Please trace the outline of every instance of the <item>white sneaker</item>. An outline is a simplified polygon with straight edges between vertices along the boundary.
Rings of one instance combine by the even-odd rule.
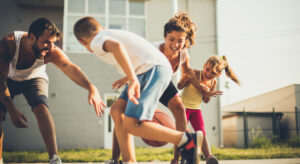
[[[52,160],[51,158],[49,162],[51,163],[49,164],[62,164],[61,158],[57,155],[55,153],[52,158]]]

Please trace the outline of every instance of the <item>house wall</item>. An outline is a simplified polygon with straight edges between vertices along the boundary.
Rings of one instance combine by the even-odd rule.
[[[289,112],[294,111],[296,104],[295,90],[295,86],[294,85],[290,85],[285,87],[269,92],[244,100],[233,104],[228,105],[222,108],[222,111],[226,112],[229,111],[241,111],[245,108],[246,111],[257,112],[272,112],[272,111],[274,107],[276,112]]]
[[[56,125],[57,139],[59,149],[79,148],[103,148],[105,144],[105,138],[104,126],[107,126],[106,119],[100,119],[96,117],[94,110],[87,102],[87,92],[75,84],[53,65],[50,63],[47,67],[47,72],[49,76],[49,95],[48,104]],[[209,40],[202,39],[208,36],[216,36],[215,9],[215,1],[207,0],[179,0],[178,3],[179,10],[189,10],[191,17],[195,22],[198,27],[197,44],[190,49],[191,59],[191,64],[193,68],[201,69],[204,62],[209,56],[216,53],[216,45],[214,37]],[[6,20],[6,23],[0,26],[0,33],[1,37],[15,29],[27,31],[30,23],[38,17],[49,17],[62,31],[63,23],[63,7],[53,7],[21,6],[17,5],[15,1],[9,0],[2,0],[0,3],[0,16],[1,20]],[[5,135],[4,150],[44,150],[45,148],[36,123],[36,120],[31,110],[23,96],[17,96],[14,101],[18,109],[29,119],[28,123],[29,127],[24,129],[18,129],[13,126],[8,115],[6,120],[3,125]],[[70,59],[82,69],[99,90],[102,97],[107,93],[117,93],[112,89],[111,84],[121,76],[114,68],[100,61],[93,55],[89,54],[71,53],[67,53]],[[147,18],[146,29],[147,33],[146,38],[150,41],[156,41],[163,40],[163,26],[171,18],[170,0],[151,0],[147,1]],[[206,129],[211,145],[220,146],[220,124],[218,106],[219,98],[215,98],[207,105],[203,105],[203,112],[206,125]],[[138,137],[135,141],[137,146],[146,146]],[[159,108],[166,109],[166,108],[159,104]]]
[[[295,107],[297,106],[300,111],[300,84],[294,84],[276,90],[247,99],[233,104],[228,105],[222,108],[222,112],[237,111],[243,111],[244,108],[248,112],[272,112],[274,108],[276,112],[283,112],[283,116],[281,120],[281,138],[286,139],[296,135],[297,134],[296,127],[296,122]],[[298,114],[298,129],[300,126],[300,112]]]
[[[223,131],[224,147],[234,147],[243,148],[245,147],[244,128],[244,123],[243,116],[237,115],[227,118],[223,118]],[[254,115],[249,115],[247,116],[248,136],[248,142],[249,146],[250,146],[254,137],[261,137],[263,136],[272,139],[273,135],[272,124],[272,116],[263,116],[259,115],[253,116]]]
[[[223,124],[222,125],[223,135],[224,147],[237,147],[237,137],[238,133],[237,130],[238,118],[236,115],[228,118],[224,118],[222,121]]]

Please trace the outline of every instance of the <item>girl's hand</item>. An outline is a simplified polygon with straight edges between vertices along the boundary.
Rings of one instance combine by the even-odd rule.
[[[222,95],[223,93],[223,91],[219,91],[218,90],[214,91],[209,91],[206,96],[212,97],[216,97],[218,95]]]

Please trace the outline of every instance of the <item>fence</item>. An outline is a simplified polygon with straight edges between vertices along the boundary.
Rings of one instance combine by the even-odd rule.
[[[290,138],[294,136],[300,136],[299,130],[300,118],[299,116],[300,112],[298,107],[295,107],[295,109],[287,110],[283,112],[282,111],[278,111],[274,108],[269,112],[248,112],[245,107],[242,112],[223,112],[223,122],[222,120],[223,127],[223,134],[224,146],[227,147],[235,146],[238,147],[245,147],[245,148],[249,147],[254,136],[261,131],[260,135],[271,139],[275,138],[282,141]]]

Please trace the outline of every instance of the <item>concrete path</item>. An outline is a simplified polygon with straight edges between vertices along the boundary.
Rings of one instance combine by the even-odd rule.
[[[300,158],[291,158],[287,159],[267,159],[249,160],[224,160],[218,162],[221,164],[300,164]],[[158,162],[153,161],[155,162],[142,162],[138,164],[169,164],[169,162],[162,162],[156,161]],[[91,163],[62,163],[65,164],[104,164],[103,162],[101,163],[93,163],[89,162]],[[28,164],[47,164],[45,163],[25,163]],[[19,163],[4,163],[7,164],[21,164]],[[201,164],[205,164],[205,162],[203,161],[199,163]]]

